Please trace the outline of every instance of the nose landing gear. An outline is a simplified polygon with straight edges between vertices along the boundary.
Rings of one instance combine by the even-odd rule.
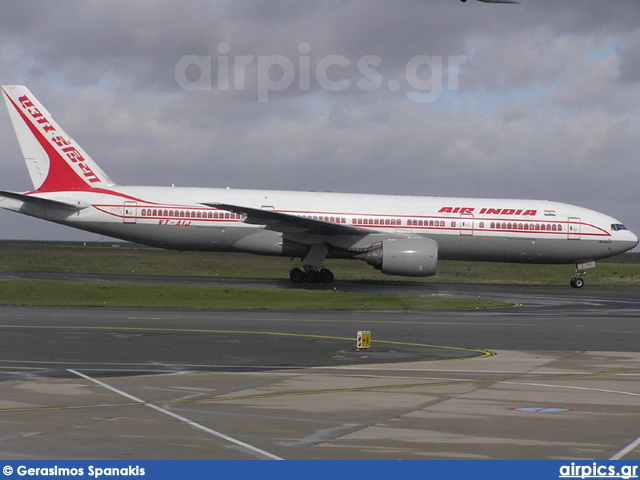
[[[584,280],[580,277],[573,277],[571,280],[570,285],[574,288],[582,288],[584,285]]]
[[[593,261],[588,261],[590,262],[576,263],[576,269],[573,277],[570,282],[570,285],[574,288],[582,288],[584,285],[584,281],[582,277],[586,274],[585,269],[595,268],[597,262]]]

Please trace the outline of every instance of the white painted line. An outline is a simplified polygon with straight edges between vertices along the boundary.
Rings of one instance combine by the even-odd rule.
[[[506,384],[521,385],[538,386],[554,388],[564,388],[569,389],[593,391],[607,393],[635,396],[640,396],[640,393],[610,390],[593,388],[559,385],[542,384],[526,382],[510,381],[505,382],[496,382]],[[640,436],[637,439],[622,450],[614,455],[608,460],[619,460],[636,448],[640,446]]]
[[[527,382],[515,380],[511,380],[507,381],[496,381],[496,383],[519,385],[538,386],[552,388],[558,388],[590,391],[616,394],[632,396],[640,396],[640,393],[629,392],[613,390],[603,389],[584,387],[570,386],[566,385],[558,385],[537,383]]]
[[[619,460],[621,459],[636,448],[640,446],[640,438],[639,436],[636,440],[619,452],[610,458],[610,460]]]
[[[237,445],[259,455],[275,460],[284,460],[282,458],[253,446],[211,429],[170,411],[153,404],[147,402],[98,380],[72,369],[67,369],[67,371],[80,377],[90,381],[124,397],[181,421],[192,427],[229,442]]]

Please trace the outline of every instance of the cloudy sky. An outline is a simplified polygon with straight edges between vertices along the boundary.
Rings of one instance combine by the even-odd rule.
[[[640,1],[632,0],[522,0],[522,5],[495,5],[454,0],[380,0],[76,1],[4,2],[0,25],[0,83],[27,85],[63,126],[117,183],[333,191],[395,194],[549,199],[575,204],[611,214],[639,233],[640,125]],[[1,210],[0,238],[98,240],[96,236]],[[0,189],[29,191],[31,184],[7,113],[0,112]]]

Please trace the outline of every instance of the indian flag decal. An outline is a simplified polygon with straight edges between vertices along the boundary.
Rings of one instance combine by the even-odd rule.
[[[556,211],[554,210],[544,210],[544,216],[548,216],[555,217],[556,215]]]

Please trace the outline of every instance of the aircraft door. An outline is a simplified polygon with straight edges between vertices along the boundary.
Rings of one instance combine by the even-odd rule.
[[[137,220],[137,202],[133,201],[125,201],[123,208],[123,223],[135,224]]]
[[[474,227],[474,218],[472,214],[461,214],[460,221],[460,236],[472,236]]]
[[[579,240],[581,237],[581,218],[571,217],[568,220],[568,240]]]

